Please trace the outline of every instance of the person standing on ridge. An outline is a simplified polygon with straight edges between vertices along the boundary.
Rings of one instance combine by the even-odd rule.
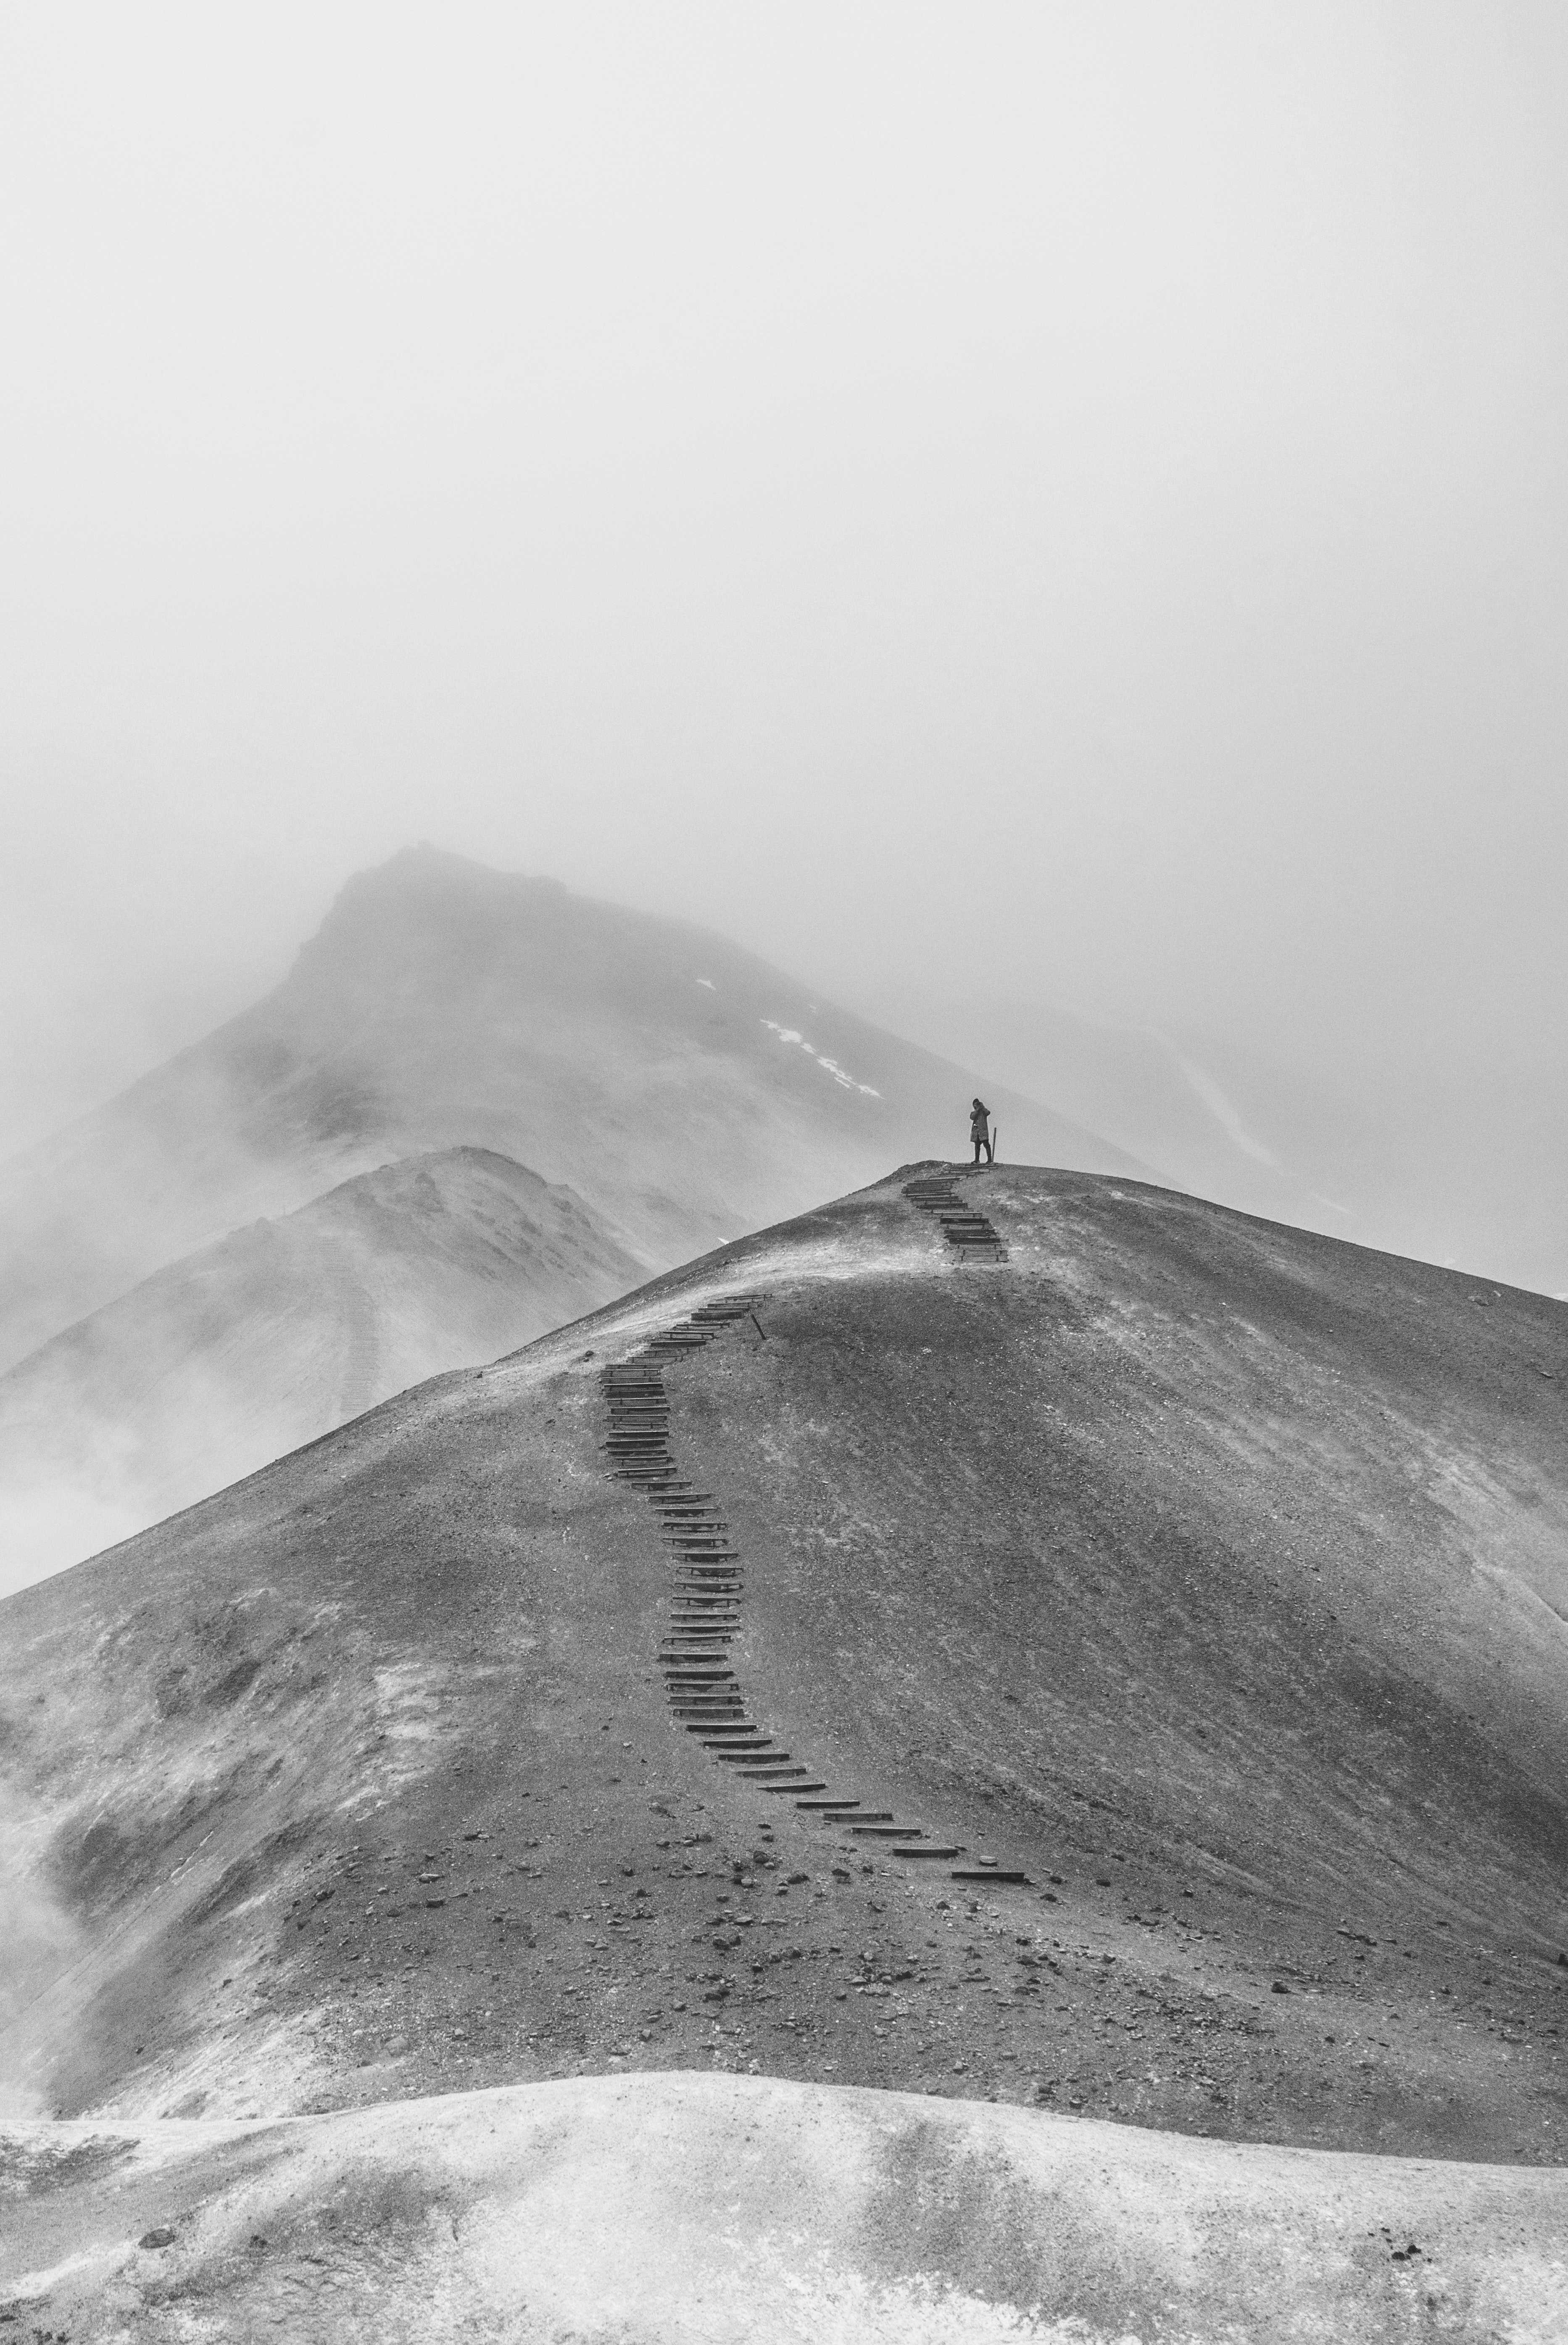
[[[978,1166],[983,1148],[988,1165],[993,1160],[994,1145],[990,1132],[988,1110],[978,1097],[973,1099],[970,1123],[970,1133],[974,1150],[974,1165]]]

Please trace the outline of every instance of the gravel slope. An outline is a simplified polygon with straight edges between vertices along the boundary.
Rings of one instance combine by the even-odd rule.
[[[1563,2162],[1565,1445],[1568,1315],[1561,1306],[1115,1181],[1015,1168],[961,1183],[1007,1244],[1004,1264],[963,1264],[904,1194],[906,1172],[675,1274],[488,1370],[438,1379],[0,1612],[7,1992],[1,2080],[15,2112],[116,2125],[319,2111],[611,2072],[717,2070],[1004,2104],[1250,2143],[1532,2167]],[[602,1373],[717,1297],[760,1297],[699,1353],[664,1365],[672,1452],[744,1562],[739,1630],[724,1652],[747,1716],[814,1781],[961,1855],[913,1861],[718,1757],[673,1709],[661,1657],[682,1566],[642,1489],[610,1476]],[[958,1881],[988,1855],[1024,1883]]]

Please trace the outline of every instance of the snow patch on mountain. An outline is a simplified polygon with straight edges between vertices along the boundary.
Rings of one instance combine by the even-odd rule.
[[[760,1021],[784,1044],[799,1046],[844,1087],[875,1098],[883,1096],[875,1089],[855,1080],[831,1057],[818,1052],[799,1030],[784,1027],[773,1020],[764,1018]]]

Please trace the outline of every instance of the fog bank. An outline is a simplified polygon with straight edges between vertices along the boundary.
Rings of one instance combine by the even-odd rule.
[[[1430,1125],[1478,1070],[1503,1066],[1525,1106],[1560,1070],[1564,1044],[1563,382],[1568,25],[1548,6],[1241,6],[858,8],[407,10],[11,9],[0,33],[0,282],[11,330],[3,400],[9,837],[0,868],[0,1128],[19,1146],[274,983],[346,873],[417,838],[721,927],[853,1004],[984,965],[986,994],[1204,1029],[1321,1081],[1347,1058],[1431,1061]]]

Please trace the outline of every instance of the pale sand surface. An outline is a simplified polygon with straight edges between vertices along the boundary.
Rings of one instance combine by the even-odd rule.
[[[55,2333],[76,2340],[246,2338],[614,2340],[622,2345],[799,2339],[966,2345],[990,2340],[1199,2341],[1477,2340],[1527,2345],[1568,2336],[1568,2179],[1563,2174],[1211,2142],[1003,2106],[785,2081],[676,2073],[559,2081],[264,2123],[22,2124],[4,2137],[5,2206],[0,2299],[21,2335]],[[137,2239],[167,2226],[174,2243],[143,2249]]]

